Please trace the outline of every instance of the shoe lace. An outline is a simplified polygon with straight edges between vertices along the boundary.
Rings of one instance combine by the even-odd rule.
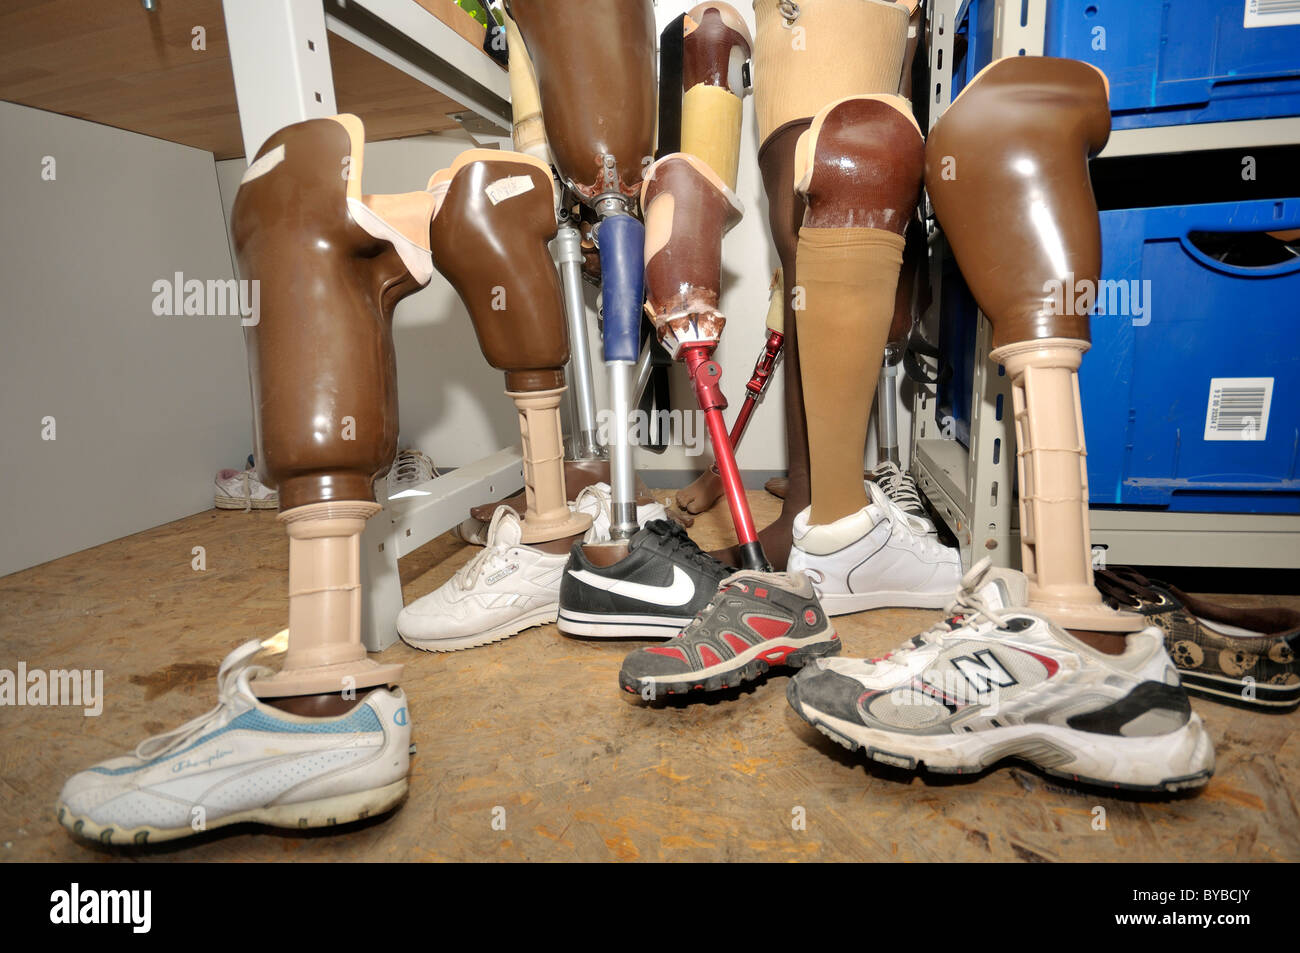
[[[264,674],[271,674],[271,670],[263,666],[252,665],[251,660],[263,647],[259,640],[250,640],[223,659],[217,675],[218,703],[207,712],[176,728],[145,739],[138,744],[135,750],[136,757],[143,761],[151,761],[183,747],[204,734],[219,720],[225,711],[241,697],[248,697],[252,694],[248,684],[251,678]]]
[[[494,513],[488,531],[486,545],[464,566],[455,573],[453,578],[462,591],[469,591],[476,587],[480,576],[485,572],[490,572],[503,567],[509,563],[508,553],[511,547],[498,538],[498,528],[510,508],[500,505]]]
[[[887,494],[885,489],[869,481],[867,487],[872,500],[884,511],[894,525],[916,540],[928,540],[929,526],[922,518],[905,510]]]
[[[871,661],[879,661],[906,654],[933,642],[941,642],[948,636],[959,629],[989,621],[1000,627],[1007,624],[1011,617],[1007,612],[990,605],[980,592],[991,564],[991,557],[984,557],[963,576],[959,590],[951,602],[945,607],[944,618],[897,649]]]
[[[671,520],[655,520],[646,524],[646,528],[661,538],[664,547],[670,554],[679,555],[699,568],[711,577],[720,579],[731,575],[734,570],[702,550],[689,536],[681,525]]]
[[[889,499],[905,511],[910,510],[924,512],[924,506],[915,482],[909,473],[902,471],[899,465],[890,460],[884,460],[871,470],[872,474]]]

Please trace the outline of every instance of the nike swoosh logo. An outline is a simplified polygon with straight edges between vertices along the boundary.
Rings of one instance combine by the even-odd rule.
[[[645,602],[666,606],[684,606],[694,597],[696,588],[689,576],[679,566],[673,566],[673,581],[667,586],[654,586],[622,580],[615,580],[600,576],[585,570],[569,570],[569,574],[585,584],[599,589]]]

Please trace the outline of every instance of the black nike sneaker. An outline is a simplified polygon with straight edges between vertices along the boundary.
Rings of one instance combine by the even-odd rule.
[[[652,520],[628,542],[625,556],[616,543],[587,547],[580,543],[573,546],[560,586],[558,628],[566,634],[589,637],[659,639],[673,638],[709,603],[721,582],[736,571],[703,552],[677,523],[667,520]],[[608,565],[599,565],[601,552],[622,557]]]

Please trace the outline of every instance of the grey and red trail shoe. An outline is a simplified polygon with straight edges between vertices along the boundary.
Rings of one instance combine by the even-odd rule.
[[[716,691],[756,679],[773,667],[800,668],[813,660],[839,654],[842,645],[805,574],[740,571],[723,580],[710,603],[677,636],[662,645],[637,650],[625,658],[619,677],[621,688],[651,701],[658,696],[698,691]]]

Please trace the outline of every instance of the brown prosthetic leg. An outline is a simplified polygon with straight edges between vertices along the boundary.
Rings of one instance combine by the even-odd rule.
[[[783,506],[778,519],[759,533],[760,541],[776,569],[784,570],[792,542],[792,528],[795,517],[810,505],[809,459],[802,380],[806,351],[802,349],[794,297],[801,280],[796,267],[796,253],[805,204],[795,193],[794,157],[797,141],[823,106],[838,99],[868,92],[892,92],[898,89],[907,37],[909,11],[901,5],[873,0],[828,0],[790,5],[777,0],[755,0],[756,26],[753,60],[755,108],[759,127],[759,164],[769,208],[769,226],[784,277],[784,360],[785,424],[788,474],[783,487]],[[712,555],[735,565],[735,550],[722,550]]]
[[[447,181],[446,193],[430,225],[429,240],[435,266],[454,286],[471,315],[482,352],[493,367],[505,371],[506,391],[518,409],[524,461],[525,499],[522,542],[531,544],[572,537],[587,531],[592,516],[569,510],[559,407],[565,388],[563,369],[569,355],[560,282],[547,243],[556,235],[555,190],[549,167],[536,157],[490,150],[470,150],[454,160],[449,177],[435,177],[435,188]]]
[[[1037,57],[1012,57],[992,63],[966,88],[933,128],[926,152],[926,178],[933,205],[972,293],[993,326],[993,359],[1003,364],[1012,382],[1016,425],[1023,569],[1029,580],[1028,602],[1062,626],[1089,632],[1131,632],[1143,628],[1143,617],[1108,609],[1092,583],[1085,448],[1077,376],[1080,359],[1089,346],[1089,316],[1100,268],[1100,228],[1086,162],[1106,145],[1110,127],[1107,82],[1099,69],[1078,61]]]
[[[699,158],[733,191],[737,184],[744,92],[743,67],[750,59],[753,43],[747,26],[736,10],[727,3],[707,2],[696,5],[686,16],[683,50],[683,86],[681,151]]]
[[[428,283],[432,273],[427,231],[435,200],[428,192],[383,196],[361,195],[363,127],[354,115],[296,123],[271,136],[245,174],[232,211],[234,246],[243,278],[260,282],[262,309],[259,323],[246,331],[252,379],[258,459],[263,482],[279,489],[280,515],[290,538],[288,648],[279,674],[252,682],[259,697],[320,696],[318,705],[301,699],[293,710],[313,714],[328,713],[359,690],[396,683],[403,666],[369,661],[360,638],[360,536],[366,519],[380,509],[373,496],[372,482],[385,474],[395,454],[398,429],[395,356],[390,331],[396,303]]]
[[[807,204],[798,244],[798,269],[805,307],[800,317],[804,353],[803,382],[811,465],[811,524],[829,524],[867,507],[862,465],[871,407],[896,302],[905,231],[920,194],[925,142],[904,98],[890,94],[845,98],[821,110],[800,140],[796,156],[796,188]]]

